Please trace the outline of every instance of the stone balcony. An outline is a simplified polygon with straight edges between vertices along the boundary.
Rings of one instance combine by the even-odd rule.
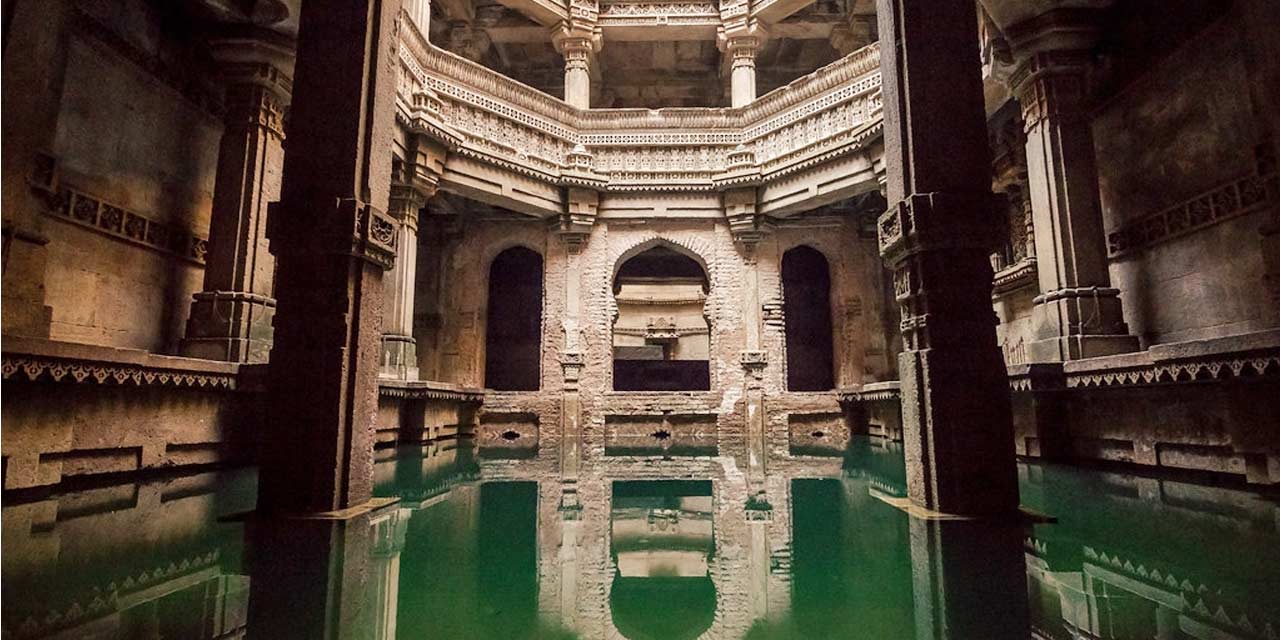
[[[449,148],[439,187],[477,200],[534,216],[546,217],[564,214],[562,187],[586,188],[602,193],[601,215],[609,210],[608,199],[633,201],[649,192],[683,197],[714,196],[728,189],[757,188],[760,214],[787,216],[877,189],[883,172],[881,144],[882,112],[878,45],[871,45],[738,108],[579,109],[481,65],[429,44],[415,29],[404,30],[399,48],[398,119],[406,136],[426,136]]]

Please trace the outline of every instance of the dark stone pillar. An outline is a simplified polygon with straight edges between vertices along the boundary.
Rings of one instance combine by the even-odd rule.
[[[227,105],[215,184],[208,255],[202,291],[195,294],[181,350],[187,356],[236,362],[266,363],[271,349],[276,300],[272,296],[274,261],[267,248],[266,221],[268,204],[279,198],[283,159],[284,113],[290,99],[294,44],[270,32],[215,39],[212,53],[222,61],[227,88]]]
[[[977,47],[975,6],[971,0],[879,0],[889,211],[878,220],[881,252],[893,271],[895,294],[900,306],[904,350],[900,357],[901,394],[909,495],[913,502],[929,510],[972,515],[1014,512],[1018,503],[1008,384],[991,305],[992,281],[988,239],[996,210],[990,190],[990,163]]]
[[[394,126],[395,74],[395,33],[400,0],[333,0],[306,6],[301,13],[294,93],[281,201],[270,217],[270,246],[277,259],[275,334],[269,381],[269,430],[265,433],[260,478],[259,509],[268,512],[325,512],[352,508],[368,502],[372,489],[372,453],[381,334],[383,271],[393,265],[397,224],[388,214]]]

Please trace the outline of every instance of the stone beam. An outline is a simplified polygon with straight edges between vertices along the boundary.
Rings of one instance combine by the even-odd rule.
[[[753,18],[771,25],[778,23],[797,12],[813,3],[815,0],[765,0],[753,4],[751,14]]]
[[[308,4],[300,19],[289,147],[285,156],[281,202],[270,213],[268,234],[277,261],[275,335],[268,380],[268,432],[263,435],[258,508],[267,514],[329,512],[346,513],[369,502],[372,492],[374,422],[377,403],[384,271],[394,262],[397,223],[388,215],[395,127],[396,66],[394,39],[401,6],[400,0],[334,0],[321,4]]]
[[[499,0],[502,5],[518,12],[528,17],[544,27],[543,32],[545,34],[545,27],[553,26],[569,18],[569,14],[565,2],[553,0]]]

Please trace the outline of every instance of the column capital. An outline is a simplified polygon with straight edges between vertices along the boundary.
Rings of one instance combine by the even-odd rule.
[[[739,57],[754,61],[755,56],[768,38],[768,34],[764,27],[752,20],[749,24],[736,28],[721,27],[717,33],[717,46],[723,52],[731,54],[736,61]]]
[[[747,255],[748,259],[754,260],[754,250],[771,229],[770,225],[766,217],[759,213],[757,188],[753,187],[727,190],[723,195],[723,207],[733,240]]]

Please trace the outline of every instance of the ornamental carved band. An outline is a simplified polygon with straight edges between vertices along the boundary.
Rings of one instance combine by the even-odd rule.
[[[897,265],[915,253],[936,250],[956,250],[960,249],[986,251],[990,242],[984,235],[989,228],[987,223],[999,206],[991,192],[958,193],[933,192],[924,194],[913,194],[891,208],[879,217],[877,225],[880,253],[891,265]]]

